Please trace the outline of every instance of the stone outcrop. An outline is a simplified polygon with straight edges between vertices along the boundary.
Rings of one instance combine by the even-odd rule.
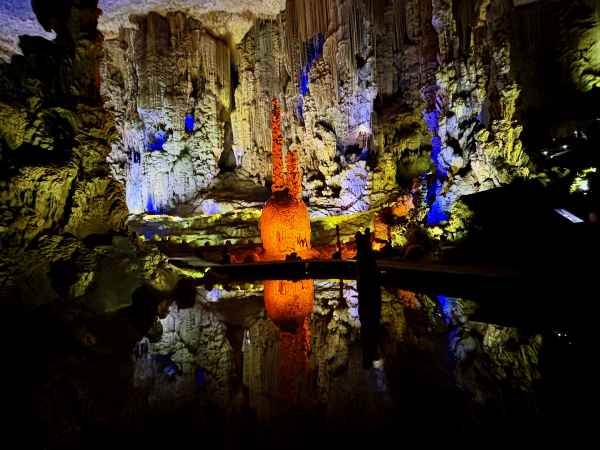
[[[131,347],[153,326],[160,302],[169,302],[176,280],[158,249],[146,246],[127,227],[128,210],[123,185],[108,176],[110,144],[117,136],[112,116],[103,108],[99,90],[100,78],[98,63],[103,51],[102,36],[96,29],[98,11],[95,1],[32,1],[33,9],[45,31],[57,33],[54,43],[32,35],[20,38],[23,55],[13,56],[11,64],[0,64],[0,110],[2,115],[0,137],[0,302],[3,312],[13,318],[5,331],[11,334],[24,333],[26,337],[6,355],[20,370],[14,371],[4,364],[0,369],[3,410],[0,421],[22,437],[24,446],[51,446],[75,445],[86,437],[86,429],[115,421],[127,414],[123,408],[133,379],[134,369],[130,362]],[[7,391],[6,386],[24,394],[19,396]]]
[[[198,191],[209,186],[218,171],[218,163],[224,148],[225,124],[231,112],[231,82],[229,49],[225,43],[212,37],[200,23],[180,13],[173,13],[165,17],[152,13],[136,22],[137,30],[123,29],[119,37],[105,42],[106,56],[101,68],[103,83],[102,91],[107,101],[104,107],[114,114],[120,138],[112,145],[113,150],[109,156],[113,176],[126,186],[128,207],[132,213],[168,211],[195,198]]]
[[[2,29],[2,36],[0,36],[0,61],[9,63],[13,55],[22,55],[22,51],[19,45],[19,36],[23,35],[32,36],[39,36],[52,41],[56,36],[55,33],[44,30],[36,18],[31,6],[31,0],[4,0],[0,6],[0,29]]]

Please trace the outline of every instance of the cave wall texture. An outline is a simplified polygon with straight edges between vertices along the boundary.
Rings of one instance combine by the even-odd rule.
[[[165,260],[155,248],[143,247],[127,226],[128,211],[123,186],[108,176],[109,168],[106,159],[116,135],[113,117],[103,109],[100,93],[99,62],[103,51],[102,36],[96,29],[98,13],[95,1],[33,1],[33,9],[43,27],[56,33],[54,43],[39,37],[21,36],[20,43],[23,54],[0,66],[1,156],[2,162],[0,188],[0,302],[3,312],[12,317],[5,329],[11,335],[23,334],[19,344],[5,354],[11,364],[1,364],[0,371],[3,433],[21,437],[23,448],[56,446],[81,440],[86,425],[114,422],[122,418],[122,401],[129,396],[127,386],[132,386],[134,366],[129,362],[132,347],[152,325],[156,316],[156,307],[140,312],[139,304],[156,305],[172,291],[175,279],[165,268]]]
[[[0,65],[0,303],[5,314],[5,334],[20,342],[6,349],[1,369],[0,423],[38,448],[72,444],[136,422],[145,412],[154,413],[147,400],[152,385],[137,390],[133,380],[143,379],[144,363],[130,353],[158,317],[174,322],[178,314],[203,325],[198,339],[221,344],[195,356],[195,363],[219,382],[208,398],[204,420],[230,393],[231,347],[220,324],[199,304],[188,310],[168,309],[177,281],[157,248],[143,244],[126,224],[130,213],[159,210],[207,213],[205,189],[219,182],[219,167],[236,167],[236,181],[259,186],[271,182],[269,114],[273,95],[281,103],[285,150],[298,150],[305,197],[312,217],[360,212],[394,198],[418,176],[427,173],[428,202],[419,205],[432,224],[448,219],[454,201],[462,195],[508,184],[516,178],[544,176],[527,155],[548,140],[582,130],[592,136],[600,79],[600,6],[594,1],[443,0],[216,2],[196,10],[192,1],[100,2],[106,13],[101,16],[96,0],[32,0],[33,11],[45,31],[29,32],[27,26],[15,25],[21,52]],[[344,355],[349,336],[336,337],[337,326],[313,324],[315,363],[332,367],[320,371],[319,395],[327,395],[329,373],[340,363],[326,353]],[[156,354],[163,348],[175,353],[187,347],[174,334],[175,325],[160,322],[167,332],[157,338]],[[489,346],[491,333],[513,341],[517,332],[489,327],[476,331],[481,341],[473,342],[460,330],[471,349]],[[249,350],[249,361],[277,359],[276,349],[265,342]],[[246,380],[257,403],[269,379]],[[277,330],[263,318],[248,325],[257,336],[260,327]],[[535,360],[536,342],[527,344],[525,367]],[[14,38],[1,48],[4,61],[15,53]],[[174,422],[186,413],[187,403],[168,418]],[[426,345],[413,335],[413,345]],[[185,122],[193,115],[193,131]],[[496,395],[476,392],[477,398]],[[456,377],[463,376],[457,361]]]
[[[283,111],[284,150],[299,150],[305,200],[313,217],[361,212],[394,198],[398,185],[409,186],[413,178],[427,172],[431,223],[447,219],[455,198],[507,184],[515,178],[540,177],[521,142],[524,123],[534,149],[543,137],[566,135],[585,125],[586,106],[577,111],[572,94],[589,92],[598,82],[598,2],[515,2],[507,0],[457,2],[406,0],[380,1],[329,0],[320,2],[288,1],[281,13],[267,16],[258,8],[246,34],[224,35],[214,12],[190,14],[163,7],[160,14],[137,15],[119,23],[119,7],[112,6],[104,22],[120,25],[105,42],[105,56],[101,64],[102,89],[106,107],[114,116],[119,136],[109,156],[112,177],[126,184],[128,206],[133,214],[148,211],[214,213],[202,204],[219,168],[237,166],[238,179],[270,184],[272,166],[268,128],[271,98],[278,97]],[[226,16],[223,20],[242,24],[248,19]],[[595,93],[584,102],[590,106]],[[573,116],[565,123],[566,110]]]

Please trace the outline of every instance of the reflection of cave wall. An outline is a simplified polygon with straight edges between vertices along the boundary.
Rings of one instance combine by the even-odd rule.
[[[269,448],[292,437],[301,441],[322,432],[337,442],[383,441],[395,438],[400,423],[404,439],[413,439],[429,432],[433,421],[438,431],[430,438],[440,443],[450,434],[456,437],[475,435],[504,442],[503,431],[537,427],[540,422],[537,393],[539,374],[537,370],[541,338],[515,329],[467,321],[463,311],[469,311],[469,302],[443,297],[433,300],[426,296],[403,291],[393,294],[383,291],[381,358],[372,369],[365,370],[362,365],[363,342],[357,308],[358,296],[355,282],[342,284],[316,280],[313,314],[308,323],[311,345],[308,373],[296,372],[292,380],[286,371],[280,329],[265,313],[259,285],[247,290],[200,290],[195,307],[184,311],[172,305],[170,313],[162,322],[164,332],[160,343],[149,345],[149,354],[137,356],[136,385],[144,388],[156,413],[176,415],[178,410],[186,410],[190,420],[202,420],[201,428],[207,426],[205,413],[213,406],[225,423],[235,423],[243,432],[254,433]],[[197,370],[203,371],[206,385],[198,386]]]
[[[107,156],[116,134],[112,118],[103,108],[99,89],[98,64],[102,51],[102,36],[96,29],[97,17],[96,2],[91,0],[56,1],[33,1],[32,6],[43,28],[56,32],[56,42],[28,36],[21,37],[23,56],[16,56],[10,64],[0,64],[0,304],[3,314],[13,318],[5,325],[5,332],[23,337],[4,352],[5,363],[0,364],[0,421],[3,435],[16,437],[17,447],[28,448],[77,446],[85,439],[108,439],[107,435],[97,431],[108,424],[127,423],[131,416],[123,406],[138,399],[133,392],[134,367],[130,359],[132,348],[154,322],[159,302],[169,298],[174,277],[165,266],[165,259],[156,249],[143,245],[126,225],[128,213],[123,186],[108,176]]]

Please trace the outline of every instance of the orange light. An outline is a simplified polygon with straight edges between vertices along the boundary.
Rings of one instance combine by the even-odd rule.
[[[311,227],[307,209],[303,202],[298,202],[286,191],[275,193],[269,200],[263,209],[261,220],[261,236],[265,253],[265,260],[285,259],[285,256],[294,252],[303,257],[311,247],[310,242]]]
[[[291,151],[286,154],[287,170],[287,181],[284,180],[282,151],[283,137],[281,130],[281,112],[276,98],[272,103],[274,107],[271,117],[273,172],[272,176],[273,182],[272,188],[273,194],[263,209],[260,223],[261,229],[261,236],[265,253],[264,260],[284,260],[285,256],[295,252],[299,256],[306,257],[311,247],[310,242],[310,220],[307,208],[300,198],[301,188],[301,174],[298,170],[299,157],[296,151]]]
[[[378,251],[385,246],[385,243],[377,242],[373,242],[372,247],[373,250]]]
[[[286,154],[287,172],[287,179],[284,181],[282,148],[284,139],[281,130],[281,112],[277,99],[273,99],[274,108],[271,115],[273,174],[272,194],[262,211],[260,225],[264,251],[264,260],[283,260],[286,256],[294,252],[301,257],[309,256],[311,248],[310,242],[311,230],[308,211],[300,196],[302,187],[301,182],[301,174],[298,170],[299,157],[297,151],[290,151]],[[296,373],[308,370],[308,353],[310,349],[309,333],[307,321],[312,312],[314,303],[314,293],[313,280],[303,280],[296,282],[281,280],[266,280],[264,290],[264,299],[267,312],[280,331],[280,336],[284,375],[292,381]]]
[[[295,282],[284,280],[266,280],[264,287],[264,299],[267,312],[273,321],[282,331],[294,333],[312,313],[314,302],[314,293],[313,280],[302,280]]]
[[[279,328],[283,365],[282,369],[285,377],[290,380],[294,380],[297,374],[308,371],[308,353],[310,349],[310,333],[308,328],[307,321],[312,312],[314,304],[314,291],[313,280],[302,280],[295,282],[284,280],[266,280],[264,288],[264,297],[265,305],[268,315]]]

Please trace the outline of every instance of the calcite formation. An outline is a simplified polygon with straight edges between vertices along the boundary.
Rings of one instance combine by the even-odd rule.
[[[132,213],[169,211],[178,205],[191,202],[200,189],[207,187],[219,171],[218,162],[224,148],[224,121],[230,114],[231,102],[230,54],[226,44],[210,35],[202,24],[180,13],[171,13],[166,18],[153,12],[137,22],[138,30],[123,30],[120,37],[105,42],[106,57],[101,68],[103,76],[102,92],[107,98],[106,108],[114,114],[120,138],[113,144],[109,157],[113,177],[121,181],[126,187],[128,207]]]
[[[261,231],[271,259],[319,246],[318,256],[330,258],[335,250],[337,224],[343,241],[369,226],[408,260],[433,261],[432,243],[459,244],[470,233],[473,214],[459,197],[525,180],[567,173],[563,168],[541,170],[539,151],[570,139],[596,146],[600,50],[600,5],[597,1],[471,0],[301,0],[191,1],[4,0],[0,6],[0,298],[7,336],[13,336],[0,366],[1,396],[0,422],[30,448],[115,447],[110,431],[118,431],[117,445],[166,448],[179,433],[202,433],[203,445],[240,423],[266,430],[290,409],[289,386],[281,379],[281,331],[263,312],[260,287],[246,288],[248,295],[215,287],[200,291],[187,310],[175,303],[179,279],[193,272],[173,269],[151,240],[174,245],[258,244]],[[302,323],[298,347],[312,375],[297,382],[294,400],[314,423],[393,434],[401,422],[422,438],[435,422],[443,435],[467,439],[485,419],[496,425],[531,407],[534,429],[538,405],[535,398],[541,337],[511,328],[468,321],[463,300],[404,292],[382,294],[382,362],[367,372],[362,369],[356,285],[315,281],[313,317],[307,308],[293,317]],[[231,319],[219,308],[236,296],[253,306],[244,321]],[[279,99],[281,114],[274,147],[270,119],[272,97]],[[448,415],[448,392],[458,399],[457,415]],[[128,218],[145,213],[154,215],[134,226]],[[278,282],[275,292],[299,289],[297,285]],[[352,243],[343,242],[342,257],[352,257]],[[186,218],[158,217],[157,213],[180,214]],[[269,220],[259,229],[260,209]],[[313,343],[306,355],[307,328]]]
[[[597,5],[585,0],[579,7],[563,2],[509,2],[502,0],[471,1],[462,5],[442,1],[400,0],[381,1],[331,0],[323,2],[291,1],[193,2],[186,0],[129,2],[100,0],[99,28],[105,37],[100,76],[105,107],[113,114],[118,134],[108,159],[112,177],[125,185],[129,212],[174,212],[208,214],[248,206],[233,197],[215,200],[205,192],[220,171],[234,169],[255,184],[270,185],[273,161],[268,126],[271,97],[279,96],[282,108],[283,152],[297,150],[304,195],[311,217],[358,213],[388,202],[398,194],[398,184],[406,186],[423,173],[428,175],[428,222],[439,225],[450,218],[453,201],[461,196],[510,183],[513,179],[537,177],[523,141],[521,118],[550,100],[541,93],[556,81],[544,78],[542,58],[555,59],[567,70],[564,77],[565,88],[582,94],[590,91],[597,83],[596,63]],[[23,112],[12,111],[0,131],[11,149],[23,139],[51,147],[51,136],[33,135],[18,124]],[[2,10],[8,18],[30,17],[20,2]],[[573,28],[573,46],[567,50],[560,46],[568,30]],[[539,53],[540,57],[527,67],[527,52]],[[548,128],[563,130],[560,119]],[[541,35],[553,37],[543,44]]]
[[[219,32],[223,27],[223,34],[245,32],[252,24],[253,17],[269,18],[276,15],[285,9],[285,0],[185,0],[98,0],[98,7],[102,12],[99,21],[98,28],[107,36],[118,35],[120,26],[131,26],[130,15],[144,15],[154,11],[164,15],[173,12],[184,11],[191,16],[200,18],[213,24],[213,32]]]
[[[22,55],[22,51],[19,45],[19,36],[23,35],[32,36],[38,36],[50,40],[54,39],[57,35],[53,32],[44,30],[36,18],[31,5],[31,0],[3,0],[0,6],[0,28],[2,31],[0,38],[0,61],[9,63],[13,55]]]
[[[267,202],[263,210],[261,218],[261,236],[265,253],[265,259],[285,259],[286,255],[294,253],[305,258],[311,248],[311,226],[307,208],[300,198],[301,189],[300,174],[297,169],[298,159],[296,151],[289,151],[286,156],[287,163],[287,177],[284,177],[282,152],[281,113],[277,100],[273,99],[274,108],[271,117],[273,160],[273,195]]]
[[[120,133],[109,158],[112,176],[125,184],[130,212],[182,211],[211,214],[205,203],[214,195],[205,192],[220,170],[233,170],[257,185],[278,185],[270,174],[278,171],[268,130],[271,98],[281,99],[282,152],[297,151],[305,203],[312,218],[361,212],[391,202],[415,177],[428,176],[427,221],[435,226],[450,220],[453,201],[464,195],[508,184],[514,179],[538,176],[520,139],[523,130],[519,120],[525,110],[534,108],[534,89],[525,93],[511,73],[511,66],[532,85],[531,70],[524,68],[523,43],[510,16],[527,22],[538,2],[513,4],[499,0],[474,1],[462,6],[441,1],[400,0],[382,1],[335,0],[312,2],[290,1],[276,5],[247,2],[233,7],[212,3],[190,5],[183,1],[158,5],[149,1],[134,7],[125,1],[102,4],[101,28],[106,34],[106,54],[102,66],[103,91]],[[593,70],[582,62],[595,58],[592,43],[596,26],[585,26],[577,37],[579,52],[559,53],[570,71],[568,83],[583,93],[595,84]],[[209,16],[219,10],[238,15],[245,7],[255,18],[247,31],[233,40],[212,30]],[[592,19],[599,12],[588,6],[572,11],[571,16]],[[531,45],[538,45],[539,30],[535,30],[528,38]],[[544,7],[544,28],[554,15]],[[219,200],[218,205],[240,204],[231,198]]]

